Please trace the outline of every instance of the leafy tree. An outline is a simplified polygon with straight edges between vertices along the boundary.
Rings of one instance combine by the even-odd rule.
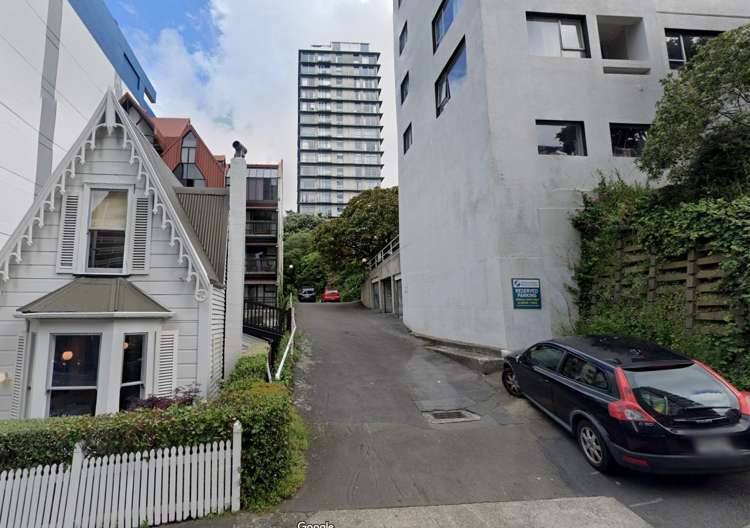
[[[638,164],[654,180],[665,175],[670,182],[691,190],[695,196],[705,195],[730,194],[747,189],[750,182],[750,51],[750,25],[724,33],[702,45],[696,55],[679,72],[663,79],[664,95],[657,107],[656,117],[651,127],[645,149]]]
[[[339,271],[352,262],[360,262],[373,256],[398,234],[398,187],[382,189],[378,188],[365,191],[350,201],[341,216],[318,226],[314,232],[315,245],[331,269]]]
[[[287,211],[284,220],[284,240],[286,241],[291,236],[300,232],[313,230],[319,225],[326,222],[328,219],[318,215],[299,213],[292,211]]]

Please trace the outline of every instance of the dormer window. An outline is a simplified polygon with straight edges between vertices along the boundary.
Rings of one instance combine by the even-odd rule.
[[[182,184],[187,187],[204,187],[206,186],[204,177],[196,165],[197,139],[193,133],[190,132],[183,137],[181,151],[181,163],[175,168],[175,174]]]
[[[92,189],[90,193],[90,201],[88,231],[88,247],[87,270],[92,271],[100,271],[109,270],[119,272],[123,271],[124,263],[128,205],[128,192],[124,190],[102,190]]]

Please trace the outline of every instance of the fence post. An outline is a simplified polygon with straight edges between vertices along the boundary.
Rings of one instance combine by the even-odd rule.
[[[232,441],[232,457],[231,494],[231,512],[239,511],[240,507],[240,460],[242,448],[242,427],[240,421],[235,421],[233,426]]]
[[[623,271],[624,251],[624,242],[622,238],[619,238],[616,243],[616,266],[614,274],[615,282],[615,298],[619,300],[622,288]]]
[[[76,509],[80,487],[80,477],[84,458],[83,454],[82,443],[80,442],[75,444],[72,461],[67,497],[61,497],[65,508],[65,512],[63,528],[74,528],[75,519]]]
[[[656,257],[650,255],[649,259],[648,284],[647,300],[650,302],[654,302],[656,295],[657,283],[656,276],[657,272],[656,265]]]
[[[696,260],[696,248],[691,248],[688,252],[687,258],[686,283],[686,307],[687,317],[685,322],[686,328],[690,329],[693,328],[695,322],[696,304],[696,288],[697,284],[696,275],[697,271]]]

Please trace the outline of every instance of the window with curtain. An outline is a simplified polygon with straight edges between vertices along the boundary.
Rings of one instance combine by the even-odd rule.
[[[91,190],[90,195],[88,238],[89,243],[87,265],[88,269],[101,269],[122,271],[124,264],[124,259],[126,232],[128,204],[128,192],[124,190]]]

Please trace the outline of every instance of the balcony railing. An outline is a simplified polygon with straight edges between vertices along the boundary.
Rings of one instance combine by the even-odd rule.
[[[250,220],[246,222],[246,235],[251,236],[276,236],[278,231],[278,226],[276,221],[258,221]]]
[[[371,258],[368,262],[368,268],[371,270],[389,258],[393,255],[399,252],[400,245],[399,244],[399,235],[392,240],[375,256]]]
[[[276,257],[255,257],[251,255],[246,255],[246,274],[267,273],[276,273],[277,269],[277,261]]]

